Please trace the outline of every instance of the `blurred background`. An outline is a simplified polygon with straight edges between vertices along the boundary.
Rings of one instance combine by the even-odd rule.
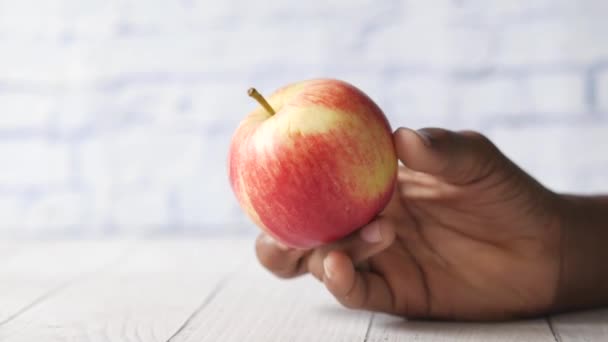
[[[226,156],[230,138],[239,121],[257,105],[245,93],[250,85],[267,94],[288,83],[317,76],[344,79],[365,91],[383,108],[394,128],[434,126],[477,129],[489,136],[510,157],[545,184],[556,191],[608,192],[608,20],[608,2],[604,0],[475,0],[381,0],[277,1],[195,0],[167,1],[71,0],[0,0],[0,236],[26,236],[33,237],[180,234],[207,235],[252,233],[257,231],[241,212],[231,192],[226,175]]]

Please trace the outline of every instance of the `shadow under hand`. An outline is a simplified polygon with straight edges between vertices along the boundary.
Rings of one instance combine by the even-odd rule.
[[[572,337],[589,336],[591,341],[596,339],[603,340],[608,336],[608,309],[600,309],[598,310],[592,310],[561,314],[550,317],[550,321],[556,334],[561,337],[566,339]]]
[[[399,317],[376,313],[370,333],[371,340],[416,339],[438,341],[448,340],[453,341],[518,341],[522,340],[539,341],[554,341],[552,333],[546,321],[541,319],[491,323],[485,322],[459,322],[437,321],[409,320]]]
[[[358,319],[369,319],[372,314],[371,312],[358,310],[350,310],[342,307],[336,304],[337,305],[323,305],[318,307],[318,312],[320,316],[324,316],[328,319],[332,320],[339,319],[343,320],[345,319],[349,320]]]

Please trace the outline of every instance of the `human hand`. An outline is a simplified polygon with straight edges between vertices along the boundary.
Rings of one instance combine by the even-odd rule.
[[[347,238],[312,250],[287,249],[262,233],[255,244],[259,261],[277,276],[288,278],[310,273],[323,282],[329,291],[346,307],[379,311],[410,317],[473,320],[503,319],[541,314],[552,310],[557,296],[560,273],[560,228],[556,204],[558,196],[545,188],[510,161],[486,138],[475,132],[453,132],[440,129],[426,129],[417,131],[401,128],[393,134],[398,157],[405,166],[400,167],[396,189],[387,207],[375,220]]]

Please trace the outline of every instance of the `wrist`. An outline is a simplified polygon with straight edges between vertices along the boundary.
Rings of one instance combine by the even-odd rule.
[[[559,216],[560,228],[560,273],[556,298],[556,310],[560,311],[589,308],[608,304],[608,197],[590,196],[558,195],[556,208]]]

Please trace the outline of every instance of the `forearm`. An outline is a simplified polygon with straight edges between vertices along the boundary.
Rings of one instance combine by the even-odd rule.
[[[569,310],[608,305],[608,196],[582,196],[562,195],[559,200],[558,208],[561,218],[561,242],[562,256],[560,277],[557,298],[557,310]]]

